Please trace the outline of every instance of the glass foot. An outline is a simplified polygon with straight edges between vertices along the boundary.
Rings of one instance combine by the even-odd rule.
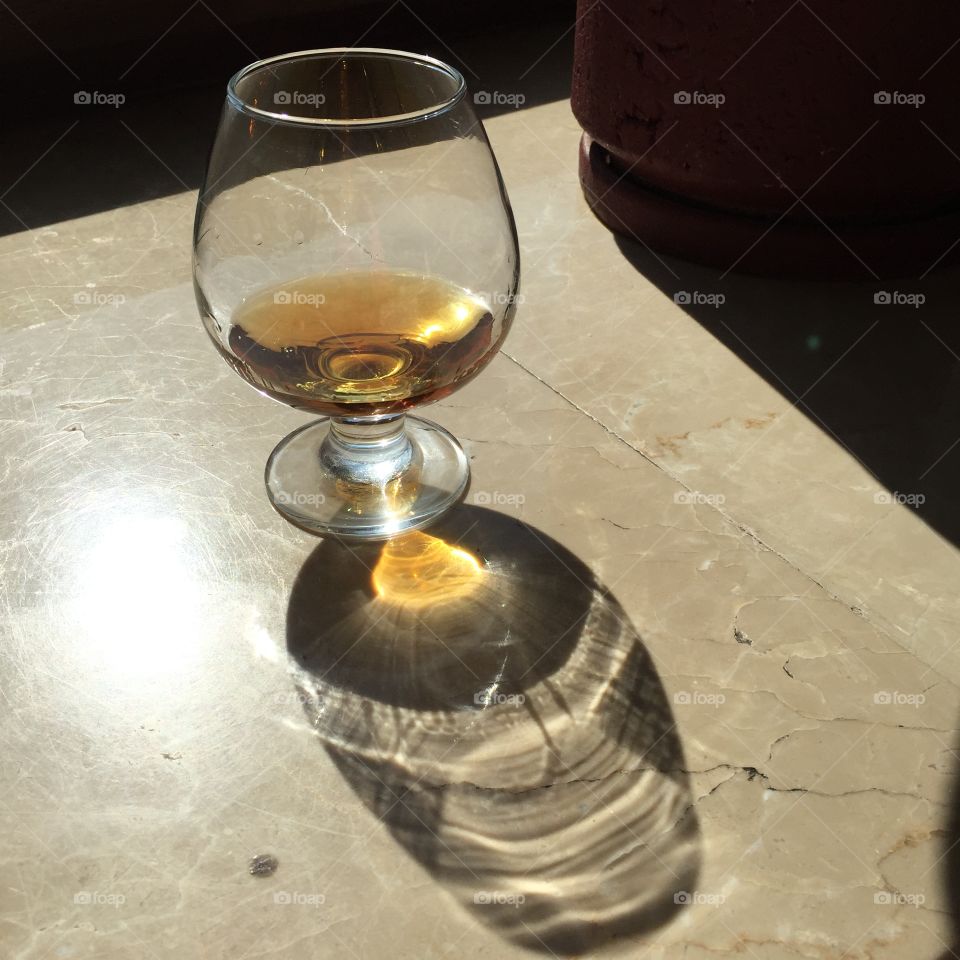
[[[265,478],[268,496],[274,508],[293,524],[316,534],[368,540],[383,539],[427,525],[460,499],[469,481],[469,462],[455,438],[440,426],[420,418],[399,416],[376,419],[358,418],[323,420],[306,425],[282,439],[267,461]]]

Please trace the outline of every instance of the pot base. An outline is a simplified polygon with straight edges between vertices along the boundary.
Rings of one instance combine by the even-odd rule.
[[[934,268],[960,261],[960,207],[953,207],[924,219],[866,223],[834,222],[827,225],[791,220],[789,216],[764,218],[688,202],[679,197],[661,193],[617,170],[608,152],[586,133],[582,136],[579,165],[580,182],[589,205],[598,218],[616,234],[639,240],[660,252],[720,269],[725,273],[732,271],[774,276],[871,281],[896,277],[921,277]]]

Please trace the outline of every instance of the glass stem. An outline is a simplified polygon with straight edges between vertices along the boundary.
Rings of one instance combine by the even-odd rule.
[[[400,414],[375,417],[353,417],[331,418],[329,431],[322,443],[319,452],[321,463],[341,480],[351,483],[383,484],[396,478],[410,468],[413,458],[413,448],[405,430],[405,416]]]

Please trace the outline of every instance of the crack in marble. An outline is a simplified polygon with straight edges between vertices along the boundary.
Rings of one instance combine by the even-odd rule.
[[[134,402],[134,398],[126,397],[118,397],[116,398],[107,398],[98,400],[78,401],[57,404],[57,408],[63,410],[85,410],[100,406],[104,406]]]
[[[872,627],[906,652],[913,653],[887,631],[887,625],[875,622],[860,606],[850,603],[829,589],[814,576],[766,542],[755,530],[723,509],[717,503],[708,503],[697,506],[706,506],[721,516],[765,551],[777,557],[790,568],[813,583],[827,596],[869,623]],[[560,390],[535,373],[512,354],[502,351],[503,355],[530,376],[546,387],[576,410],[599,426],[610,436],[632,450],[666,476],[689,492],[693,492],[684,482],[641,448],[628,440]]]

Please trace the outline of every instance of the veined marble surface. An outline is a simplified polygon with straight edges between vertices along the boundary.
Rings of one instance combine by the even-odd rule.
[[[958,548],[889,491],[816,417],[737,356],[677,292],[725,292],[722,319],[768,310],[770,327],[809,315],[857,313],[874,288],[725,278],[620,245],[588,212],[576,180],[577,127],[565,102],[500,116],[487,124],[514,207],[522,244],[524,299],[504,351],[476,381],[426,413],[460,437],[474,470],[467,503],[410,549],[459,547],[483,563],[480,574],[451,554],[432,576],[464,593],[441,607],[403,594],[405,559],[378,547],[354,552],[308,537],[272,512],[262,488],[263,464],[276,442],[305,418],[252,392],[216,355],[199,324],[189,274],[194,195],[188,193],[0,239],[3,303],[0,402],[3,596],[0,956],[15,958],[411,958],[559,956],[853,960],[930,960],[953,955],[957,908]],[[825,378],[840,376],[856,343],[843,342]],[[372,571],[399,584],[394,597],[370,590]],[[927,289],[946,298],[953,277],[932,275]]]

